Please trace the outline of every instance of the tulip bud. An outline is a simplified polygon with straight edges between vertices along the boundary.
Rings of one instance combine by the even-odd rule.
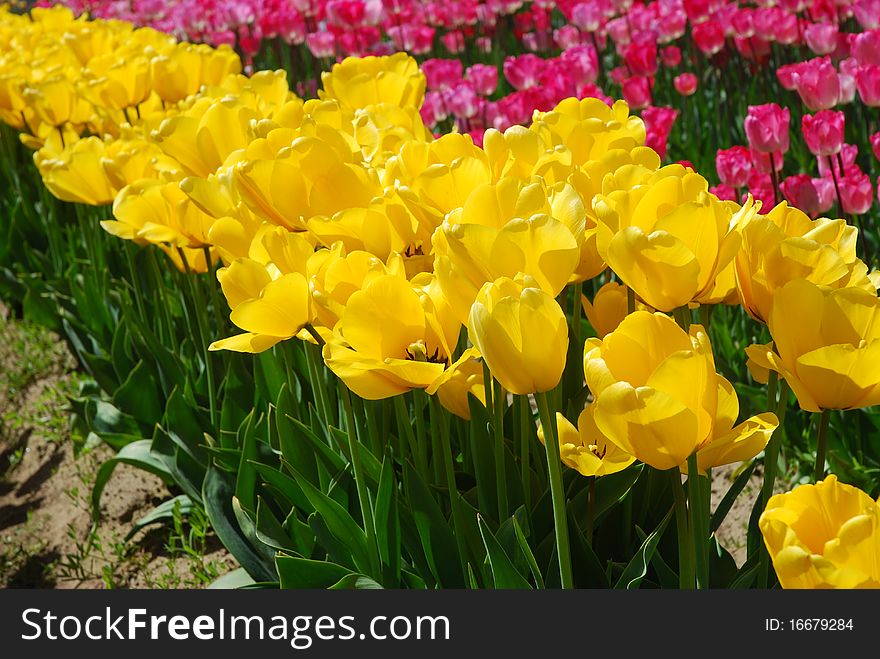
[[[694,94],[697,88],[697,78],[693,73],[687,72],[681,74],[674,79],[674,85],[677,92],[683,96],[690,96]]]
[[[762,153],[784,154],[789,149],[789,133],[790,113],[788,108],[783,109],[778,104],[771,103],[757,106],[749,106],[747,116],[744,122],[745,131],[752,149]]]
[[[504,277],[486,283],[481,289],[471,309],[467,324],[469,338],[482,355],[491,373],[507,391],[519,395],[549,391],[559,383],[565,366],[568,343],[568,327],[564,313],[553,297],[541,290],[533,279],[527,276],[519,276],[514,280]]]

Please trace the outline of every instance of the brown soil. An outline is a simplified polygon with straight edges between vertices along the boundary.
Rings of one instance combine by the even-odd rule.
[[[129,543],[123,540],[135,521],[173,495],[158,477],[125,465],[118,466],[102,495],[100,525],[93,531],[89,503],[95,475],[101,463],[113,454],[104,444],[75,453],[67,422],[66,396],[74,392],[78,376],[74,371],[74,361],[60,340],[43,330],[8,320],[0,303],[0,523],[0,587],[51,588],[98,588],[203,587],[218,575],[235,567],[234,561],[211,534],[192,544],[179,529],[176,537],[168,526],[155,526],[138,533]],[[48,338],[49,351],[40,343]]]

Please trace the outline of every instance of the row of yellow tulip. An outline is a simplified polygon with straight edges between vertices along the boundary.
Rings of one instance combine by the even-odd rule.
[[[180,268],[206,272],[220,258],[219,281],[240,334],[215,341],[211,348],[258,353],[292,337],[321,344],[326,365],[358,396],[376,400],[423,388],[451,412],[467,419],[469,394],[486,401],[485,369],[507,392],[523,395],[553,391],[563,375],[570,338],[568,320],[557,299],[564,290],[611,271],[621,283],[607,282],[583,308],[599,336],[583,344],[584,379],[593,397],[574,425],[560,414],[554,429],[563,463],[587,476],[608,475],[639,460],[657,469],[699,470],[749,459],[763,451],[779,422],[771,411],[737,423],[740,408],[734,388],[717,370],[706,328],[690,324],[691,308],[735,304],[769,328],[773,342],[746,349],[754,380],[785,379],[803,410],[851,409],[880,403],[880,280],[856,255],[857,230],[842,220],[812,219],[784,204],[763,215],[759,204],[719,201],[699,174],[681,165],[665,165],[645,143],[645,127],[622,102],[568,99],[548,113],[536,112],[531,126],[487,132],[482,149],[462,134],[433,137],[419,117],[426,79],[407,54],[346,60],[323,75],[319,98],[303,101],[290,93],[284,72],[263,71],[245,78],[232,51],[176,43],[166,35],[113,22],[75,20],[64,9],[34,10],[30,18],[0,14],[0,117],[23,132],[47,187],[61,199],[97,205],[113,202],[113,218],[101,223],[114,236],[163,248]],[[771,500],[760,524],[783,586],[880,586],[880,508],[876,502],[832,478]]]

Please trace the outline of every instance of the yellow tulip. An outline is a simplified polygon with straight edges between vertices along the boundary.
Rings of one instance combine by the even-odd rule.
[[[593,98],[566,98],[549,112],[536,112],[534,120],[530,129],[542,136],[545,142],[553,147],[562,143],[571,151],[574,165],[578,166],[592,160],[596,160],[612,149],[629,149],[644,145],[646,133],[643,121],[638,117],[629,115],[629,106],[623,101],[616,101],[611,108],[601,100]]]
[[[814,484],[801,485],[790,492],[773,496],[759,520],[759,526],[781,586],[788,589],[838,589],[880,588],[880,504],[858,488],[840,483],[833,474]]]
[[[508,392],[519,395],[549,391],[559,383],[565,365],[568,342],[568,327],[564,313],[553,297],[540,288],[534,278],[518,275],[516,280],[504,277],[486,283],[480,290],[471,308],[467,323],[469,340],[479,351],[492,374]]]
[[[716,372],[710,342],[702,326],[693,325],[688,334],[665,314],[636,311],[625,318],[615,330],[602,339],[587,339],[584,350],[584,369],[587,383],[595,399],[595,421],[602,434],[623,451],[658,469],[685,468],[688,457],[696,451],[698,470],[751,458],[764,448],[778,422],[773,413],[757,415],[734,427],[739,411],[738,400],[731,384]]]
[[[368,285],[374,279],[388,274],[406,280],[406,273],[402,257],[396,254],[392,255],[384,262],[371,253],[360,250],[347,252],[341,242],[328,249],[318,250],[310,260],[308,268],[311,276],[311,285],[316,308],[317,321],[326,328],[333,329],[344,312],[345,306],[352,294]]]
[[[486,403],[483,365],[479,361],[480,354],[475,348],[470,348],[426,388],[426,393],[437,396],[442,406],[449,411],[465,420],[471,420],[469,401],[469,395],[474,396],[484,407]]]
[[[441,376],[451,360],[450,346],[454,346],[458,336],[444,336],[436,330],[446,325],[438,315],[438,309],[427,294],[419,294],[405,279],[385,274],[374,279],[362,289],[351,294],[334,334],[322,349],[325,363],[352,391],[363,398],[373,400],[387,398],[416,388],[425,389]]]
[[[35,156],[35,161],[46,186],[52,194],[61,200],[92,205],[103,205],[110,204],[116,196],[118,189],[108,177],[102,163],[105,152],[104,144],[98,137],[88,137],[74,142],[53,157],[49,153],[52,147],[41,149]]]
[[[209,245],[207,235],[215,219],[200,210],[180,189],[176,182],[164,182],[153,179],[142,179],[122,189],[114,201],[113,212],[115,220],[101,221],[102,227],[108,232],[121,238],[142,243],[165,244],[183,248],[199,249]]]
[[[635,461],[635,457],[626,453],[613,443],[608,441],[599,430],[594,417],[594,405],[589,405],[579,415],[576,427],[560,413],[556,412],[557,433],[561,459],[564,464],[585,476],[602,476],[620,472]],[[545,441],[544,428],[539,426],[538,435],[541,442]]]
[[[838,288],[854,286],[873,292],[878,288],[870,279],[865,264],[855,255],[858,230],[841,219],[834,220],[823,218],[812,220],[801,211],[782,202],[766,215],[754,215],[737,228],[742,236],[742,245],[735,259],[736,282],[743,306],[754,319],[767,323],[775,291],[794,279],[806,279],[820,286]]]
[[[353,110],[382,103],[392,104],[401,107],[420,108],[423,102],[426,84],[426,79],[419,69],[416,61],[406,53],[397,53],[390,56],[349,57],[334,66],[331,71],[322,73],[321,78],[323,90],[319,91],[319,97],[337,99],[340,104]]]
[[[90,100],[93,104],[120,111],[137,106],[145,101],[152,91],[150,75],[150,63],[147,57],[130,55],[121,57],[115,53],[107,53],[91,59],[83,72],[83,82],[80,88],[84,96]],[[128,123],[133,122],[137,116],[136,111],[125,113],[119,118]]]
[[[627,287],[616,282],[608,282],[597,291],[592,303],[582,295],[582,304],[584,311],[598,338],[602,338],[616,329],[628,313]],[[642,304],[637,302],[637,308],[645,308]]]
[[[740,244],[740,236],[730,227],[755,210],[748,206],[741,208],[732,202],[723,202],[707,192],[707,181],[681,165],[671,165],[661,169],[633,187],[597,196],[592,203],[600,222],[606,227],[597,234],[597,247],[606,262],[646,303],[659,310],[669,311],[692,302],[717,303],[727,298],[733,285],[732,277],[719,277],[735,257]]]
[[[829,409],[850,409],[868,407],[880,403],[880,300],[877,295],[860,288],[827,289],[803,279],[792,281],[775,292],[767,323],[774,342],[767,345],[753,345],[746,349],[753,378],[761,382],[767,382],[769,370],[774,370],[788,382],[802,409],[813,412]]]
[[[199,91],[202,85],[216,85],[229,75],[239,73],[241,69],[241,61],[232,49],[227,46],[212,48],[206,45],[197,45],[181,42],[153,57],[150,63],[153,88],[165,103],[176,103]]]
[[[541,183],[526,185],[516,179],[503,179],[498,183],[477,186],[465,201],[463,207],[448,214],[446,220],[434,233],[432,240],[434,251],[434,268],[441,286],[459,318],[465,323],[472,303],[483,284],[501,277],[515,277],[519,272],[532,276],[538,286],[555,297],[571,279],[580,259],[579,237],[583,237],[583,214],[577,212],[578,200],[570,186],[563,186],[554,191],[556,200],[565,200],[573,203],[553,203],[553,198]]]
[[[56,127],[66,123],[81,124],[86,122],[93,111],[92,106],[79,96],[71,80],[63,76],[59,75],[34,83],[24,89],[23,95],[25,100],[34,111],[39,119],[50,126]]]
[[[279,342],[299,335],[305,326],[313,321],[315,312],[308,277],[308,264],[315,247],[303,236],[274,227],[259,233],[259,246],[251,250],[261,259],[245,258],[236,259],[228,266],[218,270],[217,277],[231,310],[230,320],[245,333],[216,341],[209,346],[211,350],[223,349],[241,352],[262,352]]]

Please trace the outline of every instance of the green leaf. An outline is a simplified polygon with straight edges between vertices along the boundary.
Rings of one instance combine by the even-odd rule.
[[[157,506],[150,512],[135,522],[132,528],[126,536],[125,541],[129,541],[136,533],[147,526],[154,524],[161,524],[173,519],[175,508],[178,508],[179,514],[184,516],[189,514],[194,506],[192,501],[187,495],[182,494],[165,501]]]
[[[636,483],[644,468],[644,463],[637,463],[617,473],[597,478],[595,482],[594,493],[594,523],[597,527],[603,516],[621,501]],[[573,504],[577,515],[583,520],[587,517],[589,491],[587,487],[573,498]]]
[[[321,516],[325,522],[330,533],[345,546],[350,553],[355,566],[361,571],[370,572],[370,565],[365,532],[355,521],[350,514],[335,501],[312,485],[299,471],[293,470],[293,476],[314,508]]]
[[[710,528],[710,533],[714,533],[720,526],[733,505],[736,499],[749,481],[754,471],[756,461],[753,461],[749,467],[745,469],[740,473],[719,503],[711,517]]]
[[[649,565],[662,535],[674,512],[674,508],[671,508],[655,530],[647,536],[639,549],[626,567],[615,585],[615,589],[633,589],[638,588],[642,580],[646,576]]]
[[[280,588],[285,589],[325,589],[337,583],[347,575],[352,573],[349,569],[328,561],[319,561],[296,557],[292,557],[278,554],[275,560],[278,575],[280,579]]]
[[[398,506],[398,490],[394,472],[394,460],[387,454],[383,462],[374,507],[374,519],[376,535],[380,558],[387,582],[395,584],[400,582],[401,562],[401,533]]]
[[[442,513],[435,499],[414,468],[408,462],[404,467],[404,486],[421,543],[423,552],[429,568],[439,585],[449,588],[464,588],[464,578],[458,556],[458,549],[448,521]]]
[[[233,506],[233,491],[225,475],[215,467],[209,466],[204,483],[202,496],[209,520],[219,539],[241,565],[256,581],[272,581],[275,577],[274,570],[263,562],[263,558],[258,554],[247,540],[239,526]]]
[[[296,547],[294,542],[286,532],[269,507],[263,497],[259,497],[257,504],[256,517],[256,539],[266,545],[276,550],[296,551]]]
[[[527,562],[538,589],[545,589],[544,581],[533,553],[528,543],[525,535],[515,515],[512,519],[513,526],[520,549]]]
[[[478,523],[492,572],[495,589],[531,589],[531,585],[516,569],[509,557],[490,530],[481,516],[478,516]]]
[[[167,481],[171,481],[171,475],[164,464],[151,453],[151,440],[139,440],[125,446],[115,455],[103,463],[96,474],[95,481],[91,494],[92,514],[96,522],[100,516],[100,503],[101,495],[115,468],[119,464],[128,464],[155,474]]]
[[[256,432],[256,425],[260,422],[255,422],[254,417],[255,410],[252,409],[243,422],[238,431],[238,444],[241,448],[240,459],[237,472],[235,494],[245,508],[249,510],[255,510],[256,505],[257,472],[251,463],[258,459]]]
[[[113,402],[119,409],[124,410],[131,416],[149,427],[160,421],[162,417],[162,407],[158,390],[152,374],[142,359],[130,372],[124,382],[113,394]]]
[[[354,589],[359,590],[382,589],[382,586],[368,577],[358,574],[348,574],[341,579],[336,583],[329,587],[330,590],[349,590]]]
[[[206,587],[209,589],[238,589],[254,585],[256,583],[252,577],[242,568],[237,568],[219,577]]]

